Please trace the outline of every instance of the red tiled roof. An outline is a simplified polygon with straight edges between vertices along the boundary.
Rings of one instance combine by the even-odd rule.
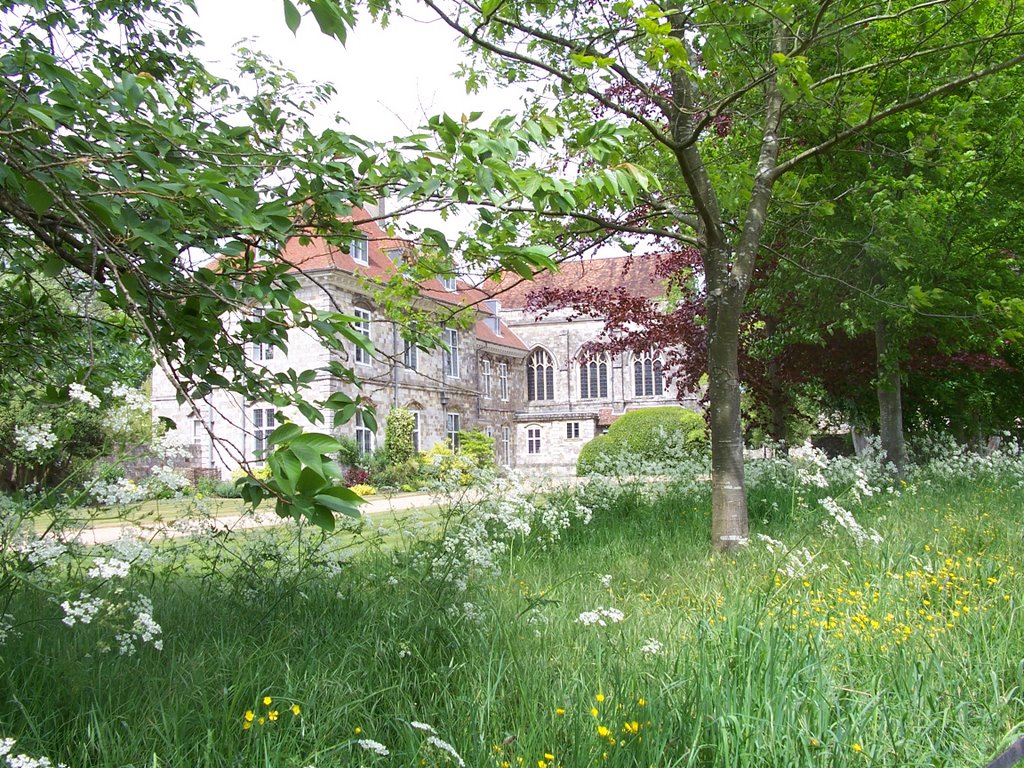
[[[489,343],[525,351],[528,350],[526,346],[504,323],[499,320],[501,332],[500,336],[494,333],[486,319],[477,321],[475,325],[475,333],[478,340]]]
[[[600,258],[583,261],[579,260],[569,261],[562,264],[559,273],[540,272],[530,281],[513,274],[506,274],[501,280],[488,283],[487,292],[508,308],[523,309],[531,294],[543,288],[573,289],[603,288],[608,289],[623,288],[631,295],[650,298],[664,295],[663,279],[656,274],[657,255],[645,256]]]
[[[312,237],[303,245],[298,237],[290,241],[280,256],[301,271],[337,270],[369,277],[386,279],[396,275],[395,266],[388,254],[390,250],[412,247],[408,241],[388,237],[375,221],[359,221],[356,226],[368,236],[368,265],[363,265],[355,262],[349,253],[345,253],[337,246],[328,243],[321,237]],[[421,284],[421,295],[437,302],[457,306],[475,306],[485,313],[490,310],[482,303],[489,298],[488,294],[457,279],[455,291],[448,291],[436,277]],[[484,319],[475,323],[476,335],[482,341],[521,350],[527,349],[522,341],[500,320],[501,335],[495,334]]]

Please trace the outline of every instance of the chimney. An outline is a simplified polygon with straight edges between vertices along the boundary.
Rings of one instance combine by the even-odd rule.
[[[485,300],[484,304],[489,311],[486,321],[494,334],[501,337],[500,309],[501,307],[500,301],[491,299],[493,300]]]

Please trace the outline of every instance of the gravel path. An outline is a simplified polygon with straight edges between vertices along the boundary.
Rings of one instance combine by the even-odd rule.
[[[142,523],[144,524],[85,528],[72,538],[86,545],[108,543],[127,535],[152,539],[184,536],[190,533],[186,526],[176,527],[172,524],[156,523]],[[360,508],[364,515],[370,515],[430,507],[436,504],[430,495],[424,494],[404,494],[399,496],[370,499]],[[281,518],[272,512],[242,515],[234,514],[215,517],[216,525],[225,531],[242,530],[261,527],[268,527],[283,524],[288,518]]]

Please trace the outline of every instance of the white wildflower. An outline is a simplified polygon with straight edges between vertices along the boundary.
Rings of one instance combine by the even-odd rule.
[[[780,541],[774,539],[767,535],[758,533],[756,536],[757,540],[764,544],[769,553],[775,554],[776,550],[781,551],[785,551],[785,545]]]
[[[465,763],[463,759],[451,744],[435,736],[431,735],[425,739],[427,744],[445,752],[452,757],[461,768],[465,768]]]
[[[663,649],[663,644],[658,640],[650,637],[645,644],[640,648],[642,654],[649,655],[656,655],[661,653]]]
[[[417,721],[410,721],[410,726],[415,729],[421,731],[431,734],[436,734],[434,727],[429,724]]]
[[[606,626],[610,623],[618,623],[624,620],[625,617],[622,611],[615,608],[609,608],[599,607],[592,611],[585,611],[579,614],[577,622],[585,626]]]
[[[50,538],[42,538],[18,543],[13,549],[24,555],[32,566],[46,567],[55,564],[67,550],[66,544]]]
[[[77,623],[90,624],[100,610],[108,604],[103,598],[91,597],[60,603],[65,615],[61,622],[68,626],[73,626]]]
[[[607,589],[611,588],[613,578],[613,574],[607,574],[601,577],[601,584],[602,588]]]
[[[92,568],[86,573],[89,578],[109,579],[114,578],[122,578],[128,576],[131,568],[131,563],[115,558],[104,558],[100,557],[95,559]]]
[[[130,479],[124,478],[113,480],[95,480],[88,490],[96,503],[101,506],[113,506],[126,505],[138,502],[144,499],[146,494],[145,490]]]
[[[100,400],[98,396],[88,391],[82,384],[76,383],[72,383],[69,387],[68,397],[72,400],[75,400],[84,404],[91,409],[97,409],[100,405]]]
[[[387,747],[380,742],[370,739],[361,739],[356,742],[363,750],[372,752],[382,757],[387,757],[390,753]]]

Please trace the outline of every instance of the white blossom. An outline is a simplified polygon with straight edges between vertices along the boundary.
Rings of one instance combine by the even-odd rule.
[[[93,566],[87,573],[87,577],[103,579],[120,578],[128,576],[131,568],[131,563],[117,558],[95,558]]]
[[[661,653],[663,649],[663,644],[658,640],[650,637],[645,644],[640,648],[642,654],[649,655],[657,655]]]
[[[70,399],[83,403],[89,408],[94,410],[100,406],[100,398],[86,389],[82,384],[76,383],[72,383],[69,387],[69,391],[68,395]]]
[[[433,735],[426,737],[425,743],[445,752],[451,756],[461,768],[465,768],[465,763],[463,759],[451,744]]]
[[[364,750],[372,752],[382,757],[387,757],[390,753],[387,747],[380,742],[370,739],[360,739],[356,743]]]
[[[60,603],[65,615],[61,622],[68,626],[73,626],[77,623],[90,624],[100,610],[107,605],[107,600],[97,597],[89,597]]]
[[[58,442],[49,421],[38,425],[20,426],[15,426],[15,442],[18,447],[30,454],[53,447]]]
[[[144,499],[146,495],[145,489],[126,477],[113,480],[100,479],[93,482],[89,489],[89,493],[97,504],[101,506],[116,506],[136,503]]]
[[[585,626],[593,626],[595,625],[604,627],[611,623],[618,623],[624,620],[625,616],[619,609],[613,608],[599,607],[592,611],[584,611],[578,615],[577,622]]]

